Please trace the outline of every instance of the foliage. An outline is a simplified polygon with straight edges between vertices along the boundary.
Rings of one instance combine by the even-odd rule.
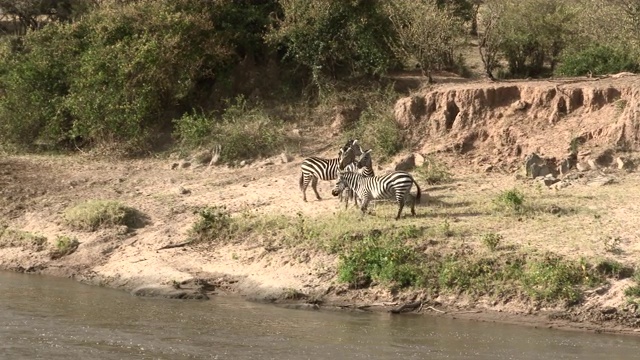
[[[64,213],[64,220],[71,227],[82,230],[94,231],[103,226],[109,226],[124,225],[130,227],[136,226],[136,214],[135,210],[116,201],[106,200],[89,200],[67,208]]]
[[[52,250],[51,255],[52,258],[55,259],[68,255],[76,251],[80,243],[76,238],[72,238],[67,236],[57,236],[55,243],[55,248]]]
[[[495,251],[503,238],[501,234],[493,233],[486,233],[481,236],[481,241],[485,244],[490,251]]]
[[[624,71],[636,72],[640,70],[640,65],[638,60],[633,58],[628,49],[618,49],[605,45],[591,44],[585,49],[572,53],[567,53],[562,56],[560,65],[557,69],[557,74],[568,76],[581,76],[589,74],[595,75],[612,74]]]
[[[425,75],[429,75],[430,71],[453,65],[455,61],[454,50],[461,40],[463,31],[461,20],[447,7],[440,8],[435,1],[424,1],[398,0],[387,3],[386,10],[393,25],[394,33],[386,38],[397,57],[406,62],[417,63]]]
[[[43,236],[24,231],[7,228],[9,227],[0,223],[0,248],[15,247],[22,247],[33,248],[37,251],[43,250],[47,242],[47,238]]]
[[[517,212],[521,210],[524,203],[524,195],[521,191],[516,188],[511,189],[503,191],[494,199],[494,203],[499,207],[508,209]]]
[[[175,125],[174,135],[183,147],[192,148],[204,145],[218,144],[221,146],[220,159],[225,162],[254,158],[262,156],[269,156],[283,150],[286,140],[284,132],[284,122],[270,115],[259,105],[251,106],[243,96],[237,96],[234,101],[228,101],[226,109],[221,116],[217,116],[213,113],[207,114],[195,112],[184,114],[182,118],[174,121]]]
[[[580,293],[576,286],[578,284],[588,284],[597,280],[596,278],[591,278],[586,270],[586,265],[569,262],[556,256],[547,256],[542,259],[528,263],[523,274],[522,282],[526,290],[534,299],[549,300],[560,298],[564,298],[570,303],[576,303],[580,298]]]
[[[545,61],[550,64],[551,71],[554,70],[560,54],[571,40],[570,36],[573,32],[574,19],[576,15],[576,8],[567,3],[552,0],[508,1],[492,0],[488,2],[487,9],[489,13],[484,16],[489,22],[491,35],[488,39],[489,43],[485,41],[483,45],[490,50],[487,54],[498,49],[507,59],[510,75],[515,77],[540,76],[545,72]],[[491,68],[496,65],[493,61],[485,62],[485,67]],[[482,56],[488,59],[492,56]]]
[[[435,158],[431,156],[426,156],[424,162],[421,166],[416,169],[417,174],[428,184],[432,185],[437,184],[442,184],[451,182],[453,178],[452,174],[444,163],[439,161]]]
[[[199,217],[192,227],[189,232],[191,242],[194,243],[206,242],[214,240],[227,240],[230,235],[236,230],[236,225],[225,206],[211,206],[210,207],[206,207],[195,212]]]
[[[340,262],[338,266],[339,280],[361,286],[376,281],[388,284],[393,284],[402,287],[419,285],[422,277],[419,263],[414,252],[402,244],[400,240],[389,240],[375,234],[370,234],[357,244],[349,251],[340,256]]]
[[[385,73],[393,60],[393,54],[384,40],[387,35],[392,33],[389,21],[381,9],[379,1],[338,0],[279,0],[283,14],[268,37],[273,44],[281,44],[286,50],[287,56],[297,63],[303,65],[311,71],[317,84],[322,76],[336,77],[340,75],[380,74]]]

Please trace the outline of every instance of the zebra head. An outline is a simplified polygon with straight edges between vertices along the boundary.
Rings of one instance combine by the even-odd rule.
[[[338,179],[334,187],[331,192],[334,197],[340,195],[344,190],[347,186],[347,184],[345,180],[343,174],[346,172],[341,171],[340,170]]]
[[[355,162],[356,156],[356,150],[355,145],[357,145],[357,140],[354,140],[353,145],[340,154],[339,159],[339,169],[342,170],[350,164]]]
[[[362,153],[362,155],[357,163],[357,168],[360,169],[364,167],[372,168],[373,166],[372,162],[371,153],[372,149],[369,149]]]
[[[360,145],[359,144],[357,139],[351,139],[347,141],[345,145],[341,147],[338,153],[338,158],[342,157],[345,152],[351,148],[354,152],[355,157],[358,157],[362,155],[362,149]]]

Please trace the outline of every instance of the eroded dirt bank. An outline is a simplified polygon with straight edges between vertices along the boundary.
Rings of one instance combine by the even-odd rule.
[[[0,269],[69,277],[88,283],[133,291],[140,295],[167,295],[176,297],[215,296],[233,292],[254,300],[287,303],[299,306],[333,306],[359,310],[406,311],[562,328],[637,334],[640,318],[623,293],[633,282],[631,278],[610,279],[607,284],[587,293],[581,304],[568,308],[561,306],[547,307],[514,299],[471,298],[449,294],[435,297],[422,291],[393,292],[374,284],[364,289],[352,289],[337,281],[338,256],[303,246],[281,246],[266,233],[261,239],[242,239],[222,245],[167,247],[183,243],[197,216],[194,211],[208,205],[224,205],[237,216],[280,214],[291,216],[292,227],[297,213],[310,218],[340,216],[344,211],[335,199],[329,199],[330,183],[319,184],[325,200],[303,203],[297,187],[300,161],[310,153],[332,156],[338,138],[316,143],[312,134],[301,133],[308,145],[290,161],[275,157],[236,169],[196,165],[172,167],[176,159],[115,161],[85,157],[9,156],[0,157],[0,218],[5,228],[47,238],[44,243],[36,246],[31,242],[5,241],[0,247]],[[423,185],[429,197],[418,208],[425,226],[433,229],[449,223],[459,235],[452,240],[437,239],[438,246],[481,246],[478,234],[492,230],[504,236],[505,245],[546,249],[568,257],[612,258],[634,268],[639,264],[640,178],[631,165],[637,162],[639,107],[638,76],[560,85],[546,82],[444,85],[427,94],[401,100],[396,107],[397,119],[416,143],[416,153],[435,154],[452,170],[454,182],[443,186]],[[62,215],[69,206],[88,199],[113,199],[135,208],[145,221],[137,227],[103,228],[94,232],[73,230],[66,225]],[[593,168],[563,171],[574,176],[563,189],[540,186],[540,182],[514,175],[528,154],[534,151],[559,163],[566,158],[574,138],[580,138],[577,162],[593,163]],[[544,214],[511,226],[485,209],[498,192],[516,186],[525,190],[530,201],[571,211],[566,217]],[[50,255],[59,236],[76,237],[81,243],[75,252],[62,257]],[[592,180],[605,176],[612,180],[594,187]],[[602,151],[610,155],[610,162],[599,159]],[[626,166],[618,167],[617,158],[624,157]],[[617,239],[613,253],[610,239]]]

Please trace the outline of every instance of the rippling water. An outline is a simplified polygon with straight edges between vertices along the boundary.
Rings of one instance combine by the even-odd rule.
[[[295,310],[246,302],[238,298],[223,297],[201,302],[136,298],[124,292],[79,284],[71,280],[0,272],[0,359],[329,359],[581,359],[640,359],[640,338],[531,328],[422,316]]]

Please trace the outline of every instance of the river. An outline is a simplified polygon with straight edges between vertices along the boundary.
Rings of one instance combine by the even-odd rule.
[[[637,359],[640,353],[640,337],[621,336],[543,329],[425,316],[329,311],[298,310],[248,302],[232,297],[214,297],[209,301],[191,301],[138,298],[121,291],[85,285],[68,279],[0,272],[0,359],[312,359],[515,359],[519,360],[534,359],[556,360],[565,359],[596,360]]]

